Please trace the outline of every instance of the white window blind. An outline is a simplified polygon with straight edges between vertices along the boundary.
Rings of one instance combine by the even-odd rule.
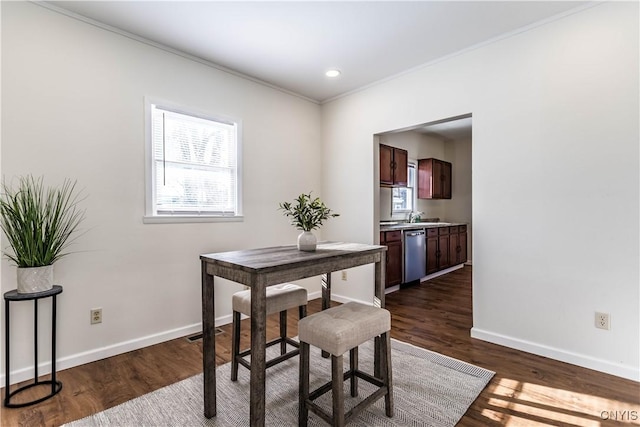
[[[152,104],[151,109],[152,177],[153,205],[154,215],[206,215],[221,216],[238,214],[238,124],[234,122],[190,115]]]

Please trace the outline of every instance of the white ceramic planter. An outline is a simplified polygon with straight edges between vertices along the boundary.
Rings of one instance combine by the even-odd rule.
[[[54,284],[53,275],[53,265],[49,265],[47,266],[37,267],[17,268],[17,292],[25,294],[41,292],[52,289]]]
[[[316,236],[312,232],[308,231],[303,231],[298,237],[297,244],[299,251],[305,251],[312,252],[316,250],[317,242]]]

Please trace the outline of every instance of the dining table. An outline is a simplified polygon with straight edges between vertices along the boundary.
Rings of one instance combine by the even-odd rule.
[[[216,387],[215,304],[215,287],[220,283],[230,283],[215,278],[221,278],[250,287],[251,297],[251,344],[250,397],[249,422],[251,426],[265,426],[266,330],[266,290],[268,286],[319,276],[322,283],[322,310],[329,308],[331,299],[331,273],[367,264],[373,264],[374,269],[373,292],[373,306],[384,307],[385,291],[385,246],[343,242],[320,242],[314,252],[299,251],[296,245],[271,247],[204,254],[200,256],[202,280],[203,369],[204,385],[204,417],[211,418],[217,414]],[[376,340],[375,351],[375,372],[379,371],[379,365],[381,348]]]

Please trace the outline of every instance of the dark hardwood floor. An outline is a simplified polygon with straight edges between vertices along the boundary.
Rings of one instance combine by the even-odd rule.
[[[491,425],[532,426],[537,425],[578,426],[640,425],[640,384],[635,382],[470,338],[472,323],[471,300],[471,267],[466,267],[433,280],[387,295],[387,308],[392,312],[392,337],[495,371],[496,375],[460,421],[459,426],[486,426]],[[58,377],[63,383],[63,389],[57,396],[39,404],[21,409],[2,408],[1,426],[57,426],[86,416],[202,372],[202,343],[181,338],[59,372]],[[230,358],[230,325],[226,325],[216,339],[218,364],[228,362]],[[268,339],[278,335],[276,314],[268,319]],[[296,313],[289,314],[290,333],[295,336],[297,330]],[[248,321],[243,324],[243,347],[249,346]],[[309,313],[320,311],[320,299],[309,302]],[[22,398],[29,400],[37,395],[24,392]]]

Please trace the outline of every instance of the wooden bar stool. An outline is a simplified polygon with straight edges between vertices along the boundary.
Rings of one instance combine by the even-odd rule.
[[[278,312],[280,313],[280,337],[266,343],[266,348],[280,343],[280,355],[266,362],[266,369],[299,354],[299,343],[287,336],[287,309],[298,307],[300,320],[306,316],[307,298],[307,292],[305,288],[289,283],[266,287],[266,309],[267,315]],[[251,310],[251,290],[236,292],[232,297],[233,322],[232,335],[232,357],[231,380],[237,381],[239,363],[250,370],[250,363],[243,358],[251,354],[249,349],[240,352],[241,313],[250,316]],[[294,350],[287,352],[287,344],[294,346]]]
[[[363,410],[381,397],[385,395],[385,412],[387,417],[393,417],[393,400],[390,337],[391,317],[389,311],[353,302],[349,302],[314,314],[300,320],[298,325],[300,346],[299,411],[299,426],[307,426],[309,409],[333,426],[343,426],[356,416]],[[331,354],[332,380],[311,393],[309,389],[309,361],[310,344]],[[381,335],[382,354],[380,365],[381,377],[378,378],[358,370],[358,346],[369,340]],[[351,397],[358,396],[358,378],[377,386],[377,390],[345,414],[343,383],[349,378]],[[327,413],[313,401],[330,390],[332,391],[332,414]],[[343,354],[350,351],[350,365],[348,372],[343,372]]]

